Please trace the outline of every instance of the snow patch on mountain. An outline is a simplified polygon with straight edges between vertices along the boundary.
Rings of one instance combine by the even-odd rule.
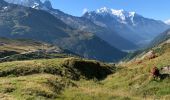
[[[40,5],[38,3],[34,3],[32,7],[32,8],[36,8]]]
[[[111,31],[119,33],[119,35],[128,40],[138,45],[143,46],[147,45],[152,39],[160,33],[161,33],[169,28],[170,27],[163,22],[158,20],[156,20],[149,18],[144,17],[134,12],[129,12],[122,9],[120,10],[112,9],[104,7],[93,11],[91,11],[84,14],[83,17],[90,19],[92,22],[99,26],[104,27]]]
[[[43,0],[43,2],[40,0],[3,0],[9,3],[17,4],[20,5],[33,8],[36,9],[48,10],[52,8],[51,2],[48,0]]]
[[[104,8],[97,9],[96,12],[96,13],[104,16],[109,14],[110,15],[113,17],[117,18],[119,22],[126,24],[127,24],[127,19],[130,19],[132,21],[133,25],[134,23],[133,19],[136,13],[134,12],[129,12],[122,10],[124,9],[118,10],[114,9],[110,9],[106,7],[102,7]]]
[[[84,13],[88,12],[88,9],[86,8],[84,8],[82,14],[86,14]]]
[[[170,25],[170,19],[164,22],[167,24]]]
[[[9,8],[6,6],[2,8],[5,10]]]

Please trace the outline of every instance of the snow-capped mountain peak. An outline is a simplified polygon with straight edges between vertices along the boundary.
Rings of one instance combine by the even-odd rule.
[[[97,9],[96,12],[99,13],[111,13],[111,9],[110,9],[106,7],[102,7],[104,8]]]
[[[51,2],[48,0],[44,0],[40,1],[42,0],[3,0],[9,3],[11,3],[21,5],[28,7],[31,7],[35,9],[40,9],[47,10],[52,8]],[[41,2],[43,1],[44,1],[45,2]]]
[[[96,14],[104,15],[103,16],[107,15],[111,15],[113,17],[117,18],[119,22],[127,24],[125,23],[127,23],[126,20],[129,19],[132,21],[133,24],[133,19],[136,13],[134,12],[129,12],[125,11],[122,9],[118,10],[114,9],[110,9],[106,7],[102,7],[104,8],[97,9],[96,12],[95,10]]]
[[[35,8],[37,6],[41,5],[43,3],[39,0],[4,0],[9,3],[17,4],[29,7],[31,7]]]
[[[40,6],[40,4],[35,2],[34,4],[33,2],[32,8],[36,8]]]

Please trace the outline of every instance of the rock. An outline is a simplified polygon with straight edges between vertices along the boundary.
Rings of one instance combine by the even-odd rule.
[[[166,67],[162,67],[161,70],[162,73],[170,74],[170,66],[164,66]]]

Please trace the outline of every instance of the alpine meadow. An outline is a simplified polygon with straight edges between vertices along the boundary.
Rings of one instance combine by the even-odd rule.
[[[152,0],[148,1],[144,0],[89,0],[33,0],[0,0],[0,100],[170,100],[170,17],[169,8],[170,1]]]

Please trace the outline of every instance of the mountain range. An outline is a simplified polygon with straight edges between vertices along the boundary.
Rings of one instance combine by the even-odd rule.
[[[47,10],[51,8],[52,8],[51,4],[49,0],[44,0],[46,1],[42,2],[39,0],[5,0],[6,2],[15,4],[22,5],[27,7],[31,7],[37,9],[42,9]]]
[[[62,21],[46,11],[34,9],[29,7],[22,6],[11,4],[9,4],[3,1],[0,1],[0,31],[0,37],[14,38],[31,39],[50,43],[58,46],[64,49],[67,49],[77,54],[87,58],[95,59],[105,61],[117,61],[126,55],[127,54],[123,52],[112,46],[94,34],[89,32],[86,32],[81,30],[75,29],[66,24]]]
[[[168,25],[161,21],[143,17],[135,12],[127,12],[129,11],[110,9],[105,7],[98,9],[95,11],[86,12],[85,14],[80,17],[73,16],[65,13],[57,9],[53,8],[49,0],[46,0],[43,2],[39,0],[4,0],[7,2],[13,4],[7,4],[1,5],[1,17],[4,22],[0,26],[1,32],[0,37],[21,38],[26,38],[38,40],[47,42],[52,43],[58,46],[71,51],[88,58],[96,59],[106,61],[112,61],[120,59],[127,54],[121,51],[131,50],[135,50],[145,46],[160,33],[161,33],[170,27]],[[12,5],[16,3],[18,5]]]
[[[169,25],[164,22],[144,17],[134,12],[127,12],[129,11],[110,9],[105,7],[92,11],[87,12],[80,17],[73,16],[53,8],[49,0],[6,0],[7,2],[0,0],[0,100],[87,100],[85,99],[92,100],[170,100],[170,49],[170,30]]]
[[[37,9],[44,10],[51,13],[52,14],[56,17],[61,20],[68,25],[74,28],[84,31],[92,32],[93,33],[100,37],[102,39],[106,41],[113,46],[119,49],[135,49],[138,47],[135,44],[125,39],[114,32],[107,29],[103,27],[101,27],[97,25],[91,21],[86,18],[80,17],[76,17],[65,13],[57,9],[53,9],[49,0],[47,0],[43,3],[39,0],[30,0],[29,2],[27,1],[21,1],[26,3],[22,3],[18,1],[20,0],[6,0],[7,2],[22,5],[28,7],[35,8],[35,6],[38,2],[38,6],[36,6],[36,10]],[[119,44],[116,43],[119,42]]]
[[[39,0],[27,0],[23,1],[26,3],[16,3],[22,0],[5,0],[11,3],[19,4],[25,6],[35,8],[35,4],[36,6],[37,4],[36,9],[47,10],[45,11],[49,12],[59,19],[61,20],[68,25],[72,27],[77,29],[94,33],[96,35],[107,42],[111,45],[119,49],[124,50],[132,50],[145,46],[155,37],[160,33],[164,31],[169,28],[169,26],[163,22],[158,20],[154,20],[149,18],[146,18],[140,15],[135,12],[127,12],[129,11],[110,9],[105,7],[98,9],[95,11],[86,12],[82,17],[78,17],[67,14],[57,9],[54,9],[51,5],[50,1],[48,0],[44,0],[46,1],[42,2]]]
[[[98,25],[101,26],[105,27],[113,31],[116,31],[121,36],[128,40],[137,45],[145,45],[149,43],[155,37],[160,33],[164,31],[169,28],[169,26],[163,22],[161,21],[148,18],[146,18],[140,15],[135,12],[129,12],[122,10],[109,9],[109,8],[104,7],[99,9],[98,9],[95,11],[87,12],[82,16],[89,19]]]

